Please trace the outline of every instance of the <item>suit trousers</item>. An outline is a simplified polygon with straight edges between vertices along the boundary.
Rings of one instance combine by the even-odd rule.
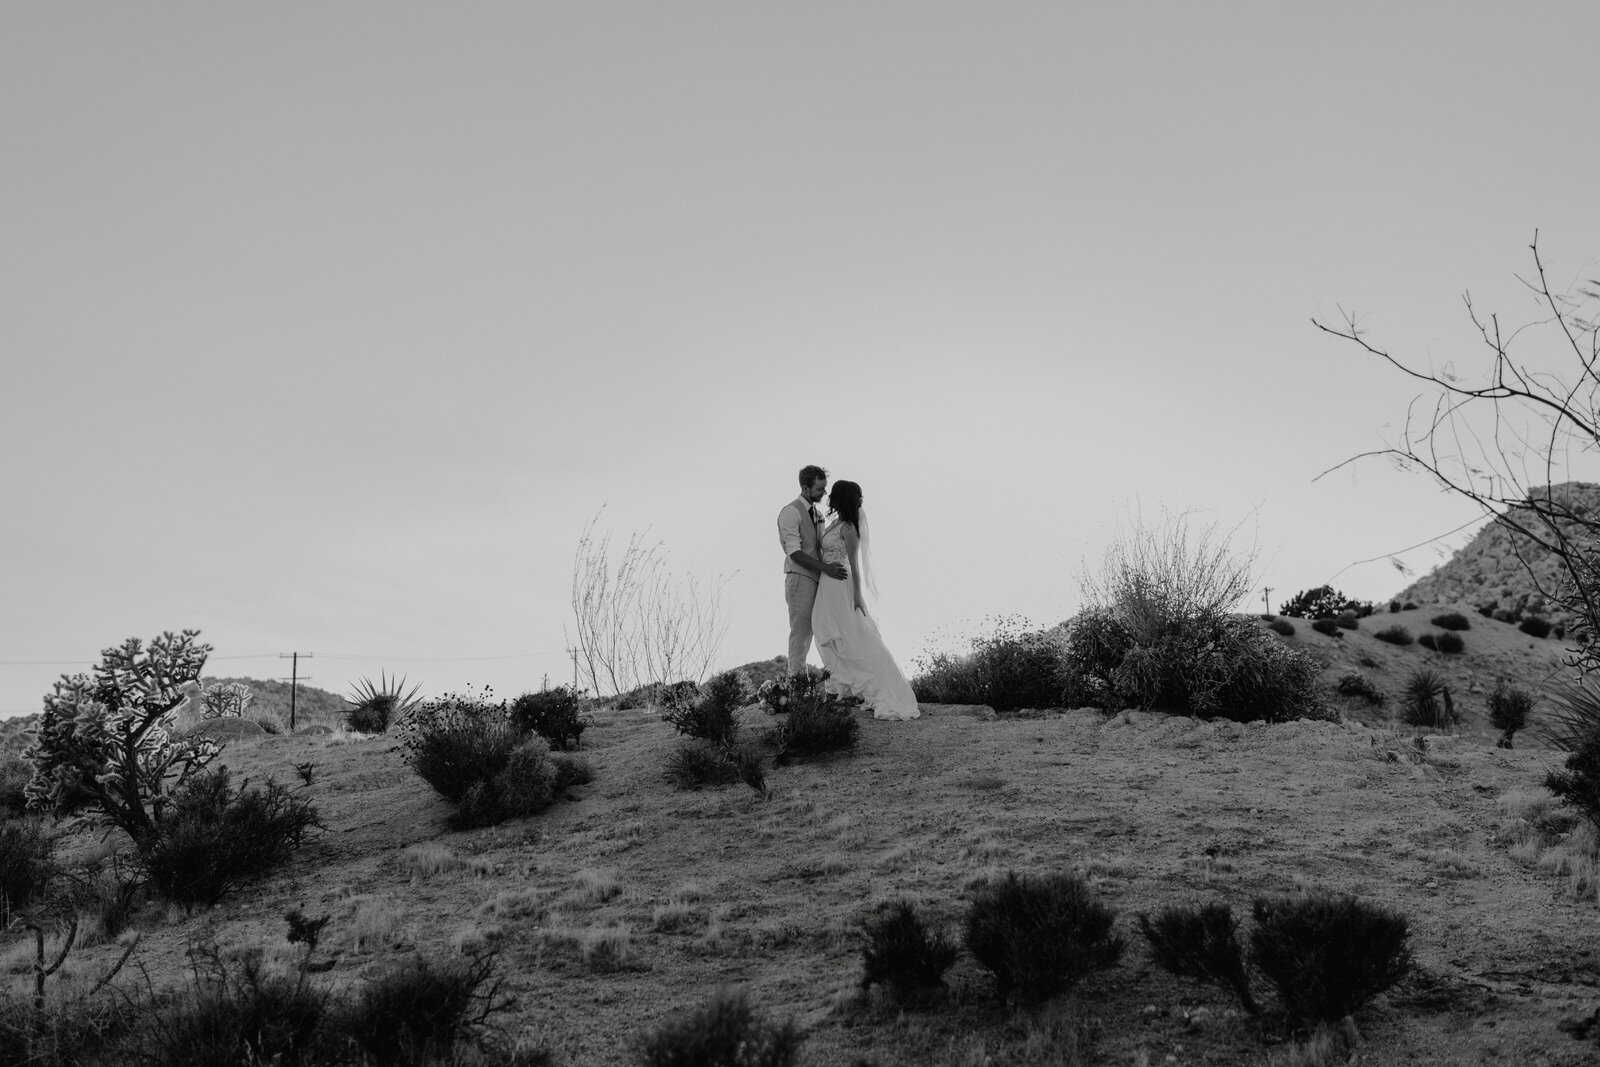
[[[785,574],[785,596],[789,612],[790,630],[787,668],[791,676],[800,673],[805,666],[813,639],[812,612],[818,589],[818,582],[803,575],[791,572]]]

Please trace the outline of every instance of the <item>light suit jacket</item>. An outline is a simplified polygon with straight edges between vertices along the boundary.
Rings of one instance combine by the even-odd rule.
[[[820,559],[820,525],[812,523],[809,514],[809,506],[803,498],[797,498],[780,511],[777,522],[784,559],[784,573],[800,574],[814,582],[819,580],[819,575],[789,558],[792,552],[802,551],[815,558]]]

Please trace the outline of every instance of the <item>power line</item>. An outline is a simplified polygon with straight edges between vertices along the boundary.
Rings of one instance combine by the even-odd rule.
[[[1329,582],[1352,567],[1392,557],[1432,543],[1441,540],[1477,523],[1484,522],[1484,516],[1478,516],[1445,533],[1399,550],[1387,553],[1367,559],[1353,562],[1331,576]]]
[[[538,651],[499,655],[451,657],[388,655],[366,655],[323,653],[323,659],[369,661],[428,662],[473,662],[559,656],[566,657],[569,653],[569,649]],[[87,661],[82,659],[68,660],[0,660],[0,666],[87,666]],[[281,658],[279,653],[241,654],[207,657],[207,662]]]

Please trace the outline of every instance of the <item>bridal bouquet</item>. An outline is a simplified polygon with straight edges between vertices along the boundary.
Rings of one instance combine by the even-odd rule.
[[[789,685],[787,679],[769,679],[761,684],[758,690],[757,695],[762,705],[769,714],[777,714],[787,711],[790,698]]]

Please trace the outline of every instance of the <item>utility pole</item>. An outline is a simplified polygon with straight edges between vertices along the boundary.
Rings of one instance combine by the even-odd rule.
[[[291,658],[291,690],[291,708],[289,724],[289,729],[292,734],[295,729],[297,704],[298,664],[298,659],[302,654],[307,658],[313,658],[313,652],[301,653],[295,652],[280,654],[280,658]]]
[[[1273,587],[1264,587],[1263,593],[1264,607],[1264,613],[1270,615],[1272,614],[1270,603],[1270,594]]]
[[[573,671],[573,680],[572,688],[575,693],[578,688],[578,662],[577,653],[578,651],[576,647],[569,647],[567,650],[572,659]]]

